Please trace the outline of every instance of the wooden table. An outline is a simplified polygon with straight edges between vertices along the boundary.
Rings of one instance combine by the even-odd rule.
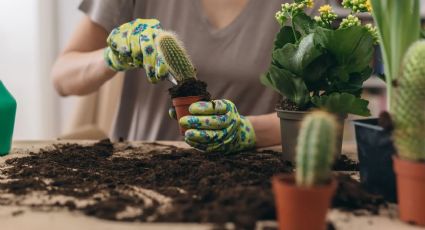
[[[168,230],[173,229],[191,230],[192,229],[211,229],[213,225],[205,224],[196,224],[166,223],[162,224],[138,223],[128,223],[108,221],[86,216],[77,212],[70,212],[64,209],[53,212],[44,212],[31,209],[26,207],[6,206],[0,206],[0,230],[37,229],[43,230],[52,229],[59,229],[63,230],[74,229],[112,230],[117,229],[123,230],[140,229],[156,229],[160,230],[164,229]],[[404,230],[425,229],[403,223],[396,218],[396,208],[394,205],[389,211],[385,211],[379,216],[357,216],[353,213],[346,212],[342,212],[338,210],[331,210],[328,214],[328,218],[335,225],[336,229],[345,230],[367,230],[374,229],[397,230]],[[55,143],[62,143],[58,141],[15,141],[13,151],[7,156],[0,159],[0,166],[8,159],[25,155],[27,151],[36,151],[41,148],[48,146]],[[261,229],[265,226],[276,226],[275,221],[266,221],[257,223],[257,229]],[[343,153],[355,153],[355,146],[352,144],[345,144]],[[185,148],[188,147],[185,143],[179,142],[160,142],[166,144],[170,144]],[[85,141],[81,141],[77,143],[87,144],[93,142]],[[134,146],[143,142],[135,142]],[[279,150],[279,146],[271,149]],[[231,223],[228,228],[232,228]],[[22,214],[16,215],[18,213]]]

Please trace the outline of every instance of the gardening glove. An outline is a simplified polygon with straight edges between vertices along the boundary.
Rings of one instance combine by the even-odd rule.
[[[180,125],[188,130],[185,133],[185,141],[191,146],[200,150],[208,152],[218,152],[229,153],[236,152],[255,147],[255,133],[252,125],[249,120],[239,114],[234,104],[228,100],[215,100],[211,102],[207,102],[203,101],[194,103],[189,107],[189,112],[193,115],[182,117],[179,121]]]
[[[160,22],[155,19],[136,19],[136,20],[126,23],[112,30],[107,40],[108,47],[104,50],[104,58],[108,66],[115,71],[123,71],[138,68],[144,68],[149,82],[151,83],[155,83],[164,78],[168,73],[168,67],[165,63],[163,58],[157,51],[155,43],[155,39],[158,33],[161,29]]]

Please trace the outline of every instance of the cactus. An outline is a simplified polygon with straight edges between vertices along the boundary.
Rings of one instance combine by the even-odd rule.
[[[175,34],[167,31],[161,31],[158,36],[157,40],[157,46],[160,53],[164,58],[169,67],[169,71],[173,74],[176,80],[180,83],[187,79],[196,79],[196,70],[193,65],[186,51],[183,46],[181,41],[177,38]]]
[[[405,55],[402,66],[402,73],[395,85],[395,91],[392,99],[393,107],[391,113],[395,128],[393,135],[395,145],[401,158],[408,160],[418,161],[425,160],[425,115],[424,111],[425,99],[425,41],[417,41],[411,45]]]
[[[315,111],[304,118],[298,138],[296,162],[296,184],[300,186],[312,186],[327,183],[331,177],[331,168],[334,160],[336,148],[337,128],[337,123],[335,118],[327,112],[321,111]]]

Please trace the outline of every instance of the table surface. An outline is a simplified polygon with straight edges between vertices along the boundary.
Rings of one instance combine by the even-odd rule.
[[[139,223],[141,222],[129,223],[108,221],[86,216],[77,212],[70,212],[66,210],[60,210],[53,212],[44,212],[31,209],[26,207],[8,206],[0,206],[0,225],[2,230],[15,229],[54,229],[56,228],[61,230],[74,229],[112,230],[117,229],[123,230],[130,229],[183,229],[212,229],[212,225],[206,224],[158,223]],[[328,218],[338,230],[355,230],[360,229],[364,230],[375,229],[398,230],[404,230],[425,229],[403,223],[396,218],[395,204],[389,211],[384,211],[380,216],[357,216],[353,213],[336,210],[331,210],[328,214]],[[59,143],[64,141],[18,141],[14,143],[14,147],[10,155],[0,158],[0,166],[7,159],[21,156],[30,151],[36,151],[41,148],[45,147],[54,143]],[[345,144],[343,148],[343,152],[354,156],[355,148],[354,144]],[[257,223],[257,229],[263,229],[264,226],[271,227],[277,226],[274,221],[265,221]],[[158,142],[164,144],[170,144],[184,148],[188,147],[184,142]],[[77,143],[87,144],[94,143],[89,141],[80,141]],[[133,146],[144,142],[134,142]],[[274,150],[280,150],[280,147],[273,147]],[[231,223],[228,228],[232,228]]]

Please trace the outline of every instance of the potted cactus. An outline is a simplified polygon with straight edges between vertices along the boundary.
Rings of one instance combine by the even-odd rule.
[[[398,78],[398,83],[394,90],[393,107],[391,115],[394,122],[394,130],[393,135],[394,141],[397,151],[397,156],[394,156],[394,169],[396,174],[400,219],[407,222],[425,226],[425,124],[425,114],[423,108],[425,101],[425,39],[414,43],[407,51],[402,64],[402,70],[401,74]]]
[[[11,148],[12,140],[13,133],[15,120],[16,110],[17,105],[15,100],[11,94],[8,91],[0,79],[0,125],[1,129],[0,134],[0,157],[8,154]]]
[[[419,0],[390,1],[384,0],[371,0],[373,17],[378,29],[379,39],[379,44],[382,52],[387,92],[387,112],[382,113],[379,119],[364,119],[355,121],[356,140],[358,149],[358,157],[360,164],[360,178],[363,185],[368,191],[384,195],[387,200],[396,201],[396,186],[392,157],[396,152],[392,139],[392,131],[393,127],[390,114],[393,115],[397,106],[402,106],[395,103],[396,99],[399,95],[395,93],[399,84],[400,71],[403,57],[406,51],[410,45],[419,39],[420,31]]]
[[[369,116],[368,101],[361,98],[363,82],[370,77],[372,70],[370,66],[373,55],[374,45],[377,41],[375,28],[370,25],[362,25],[360,21],[354,14],[369,9],[365,5],[360,8],[350,5],[354,9],[353,14],[344,19],[339,24],[334,22],[338,16],[333,11],[330,5],[320,7],[318,16],[311,18],[304,13],[304,8],[312,6],[313,0],[298,0],[291,4],[287,3],[282,5],[282,9],[275,15],[282,27],[276,37],[272,57],[272,62],[267,73],[261,77],[262,83],[280,93],[283,97],[282,101],[277,106],[276,111],[281,120],[282,149],[289,160],[294,159],[295,152],[296,138],[301,120],[312,109],[319,107],[335,114],[339,124],[337,132],[338,136],[336,143],[338,155],[342,146],[343,123],[348,113],[364,116]]]
[[[172,99],[172,103],[176,111],[177,120],[184,116],[189,115],[188,108],[192,103],[203,100],[210,100],[210,95],[207,90],[207,84],[204,82],[197,79],[196,74],[196,70],[183,46],[182,42],[177,38],[175,34],[165,31],[159,33],[157,40],[157,45],[159,52],[164,58],[164,60],[168,66],[170,74],[173,76],[177,83],[178,84],[169,89],[169,92]],[[185,129],[180,126],[180,131],[184,136]]]
[[[305,117],[302,123],[297,145],[296,166],[295,179],[293,175],[283,175],[275,176],[272,181],[279,225],[279,229],[293,229],[308,230],[313,229],[322,230],[326,229],[326,215],[330,205],[331,199],[335,191],[337,184],[333,178],[331,169],[336,151],[337,126],[337,122],[333,115],[323,111],[315,111]]]

